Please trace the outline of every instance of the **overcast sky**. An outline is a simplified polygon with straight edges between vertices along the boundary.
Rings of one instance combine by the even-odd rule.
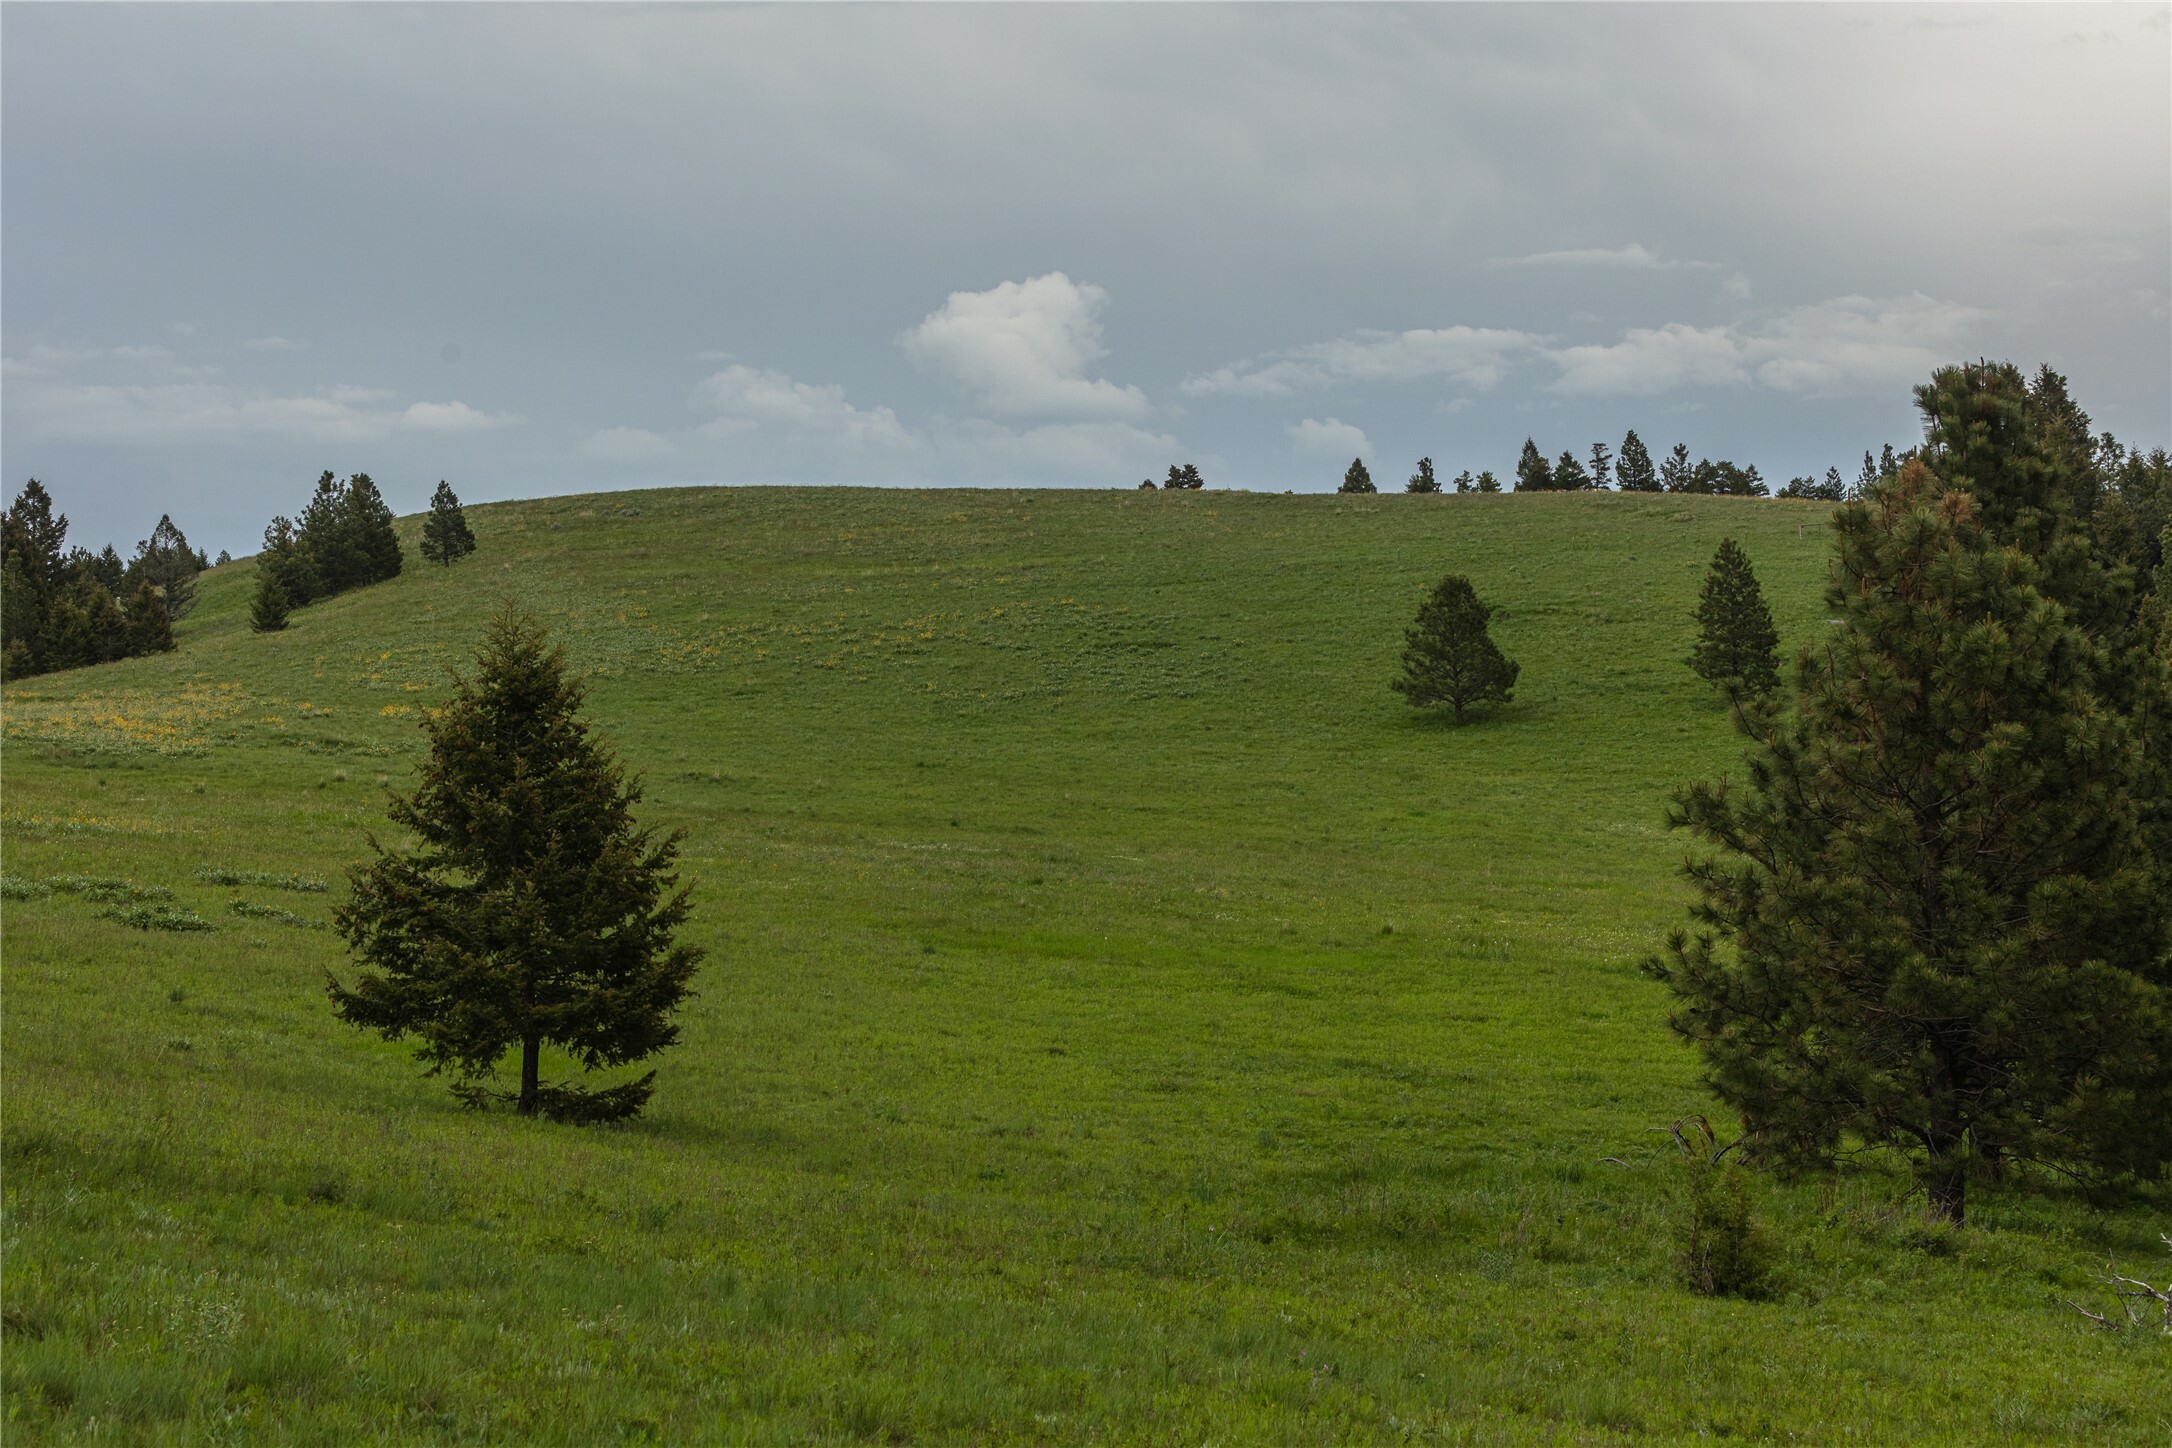
[[[1526,434],[1552,454],[1624,435],[1757,465],[1775,484],[1919,436],[1908,390],[1942,362],[1981,355],[2061,368],[2100,427],[2149,446],[2172,438],[2172,8],[2151,6],[1124,6],[990,7],[7,5],[0,13],[0,304],[6,362],[0,442],[9,494],[39,476],[75,521],[72,541],[131,547],[165,509],[203,546],[249,553],[271,513],[296,511],[320,470],[371,472],[400,511],[419,509],[441,476],[470,501],[671,482],[941,482],[1124,485],[1194,459],[1214,486],[1327,489],[1357,453],[1392,487],[1417,461],[1509,473]]]

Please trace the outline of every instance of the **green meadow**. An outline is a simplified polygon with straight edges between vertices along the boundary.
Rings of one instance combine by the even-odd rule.
[[[1781,1265],[1767,1301],[1697,1298],[1673,1267],[1684,1170],[1661,1126],[1712,1106],[1638,963],[1685,914],[1667,791],[1740,759],[1721,705],[1685,666],[1699,581],[1722,534],[1745,544],[1790,651],[1822,629],[1827,510],[1808,504],[1670,496],[1333,496],[800,488],[680,490],[547,499],[469,509],[481,551],[448,571],[410,559],[403,577],[296,612],[285,634],[250,633],[248,560],[206,574],[175,653],[9,684],[4,697],[4,1388],[7,1443],[691,1442],[1586,1443],[1705,1440],[2163,1443],[2172,1437],[2172,1338],[2087,1324],[2107,1256],[2145,1277],[2172,1274],[2166,1197],[2096,1205],[2044,1183],[1985,1193],[1960,1232],[1929,1223],[1903,1172],[1876,1158],[1759,1192]],[[591,681],[589,714],[648,785],[644,819],[680,827],[706,962],[648,1114],[625,1127],[582,1129],[466,1110],[400,1046],[337,1024],[323,982],[348,967],[326,917],[423,751],[419,722],[505,598],[536,611]],[[1472,576],[1522,677],[1513,701],[1460,728],[1416,713],[1387,688],[1419,598],[1446,571]]]

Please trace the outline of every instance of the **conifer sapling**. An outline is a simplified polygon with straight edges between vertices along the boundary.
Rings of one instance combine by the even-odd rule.
[[[420,547],[424,559],[449,567],[451,563],[474,552],[476,542],[457,497],[447,483],[441,479],[433,495],[430,511],[423,524]]]
[[[1698,610],[1699,638],[1688,663],[1699,676],[1721,688],[1732,699],[1761,699],[1778,687],[1778,634],[1746,554],[1731,537],[1724,537],[1702,587]]]

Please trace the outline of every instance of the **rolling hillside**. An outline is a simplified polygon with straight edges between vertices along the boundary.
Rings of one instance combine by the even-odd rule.
[[[284,635],[248,631],[249,562],[206,574],[176,654],[10,684],[4,697],[6,1384],[9,1441],[1565,1441],[1733,1437],[2143,1442],[2172,1436],[2172,1340],[2094,1330],[2057,1299],[2087,1294],[2107,1253],[2163,1276],[2162,1207],[2103,1212],[2045,1191],[1987,1195],[1960,1234],[1927,1225],[1900,1177],[1873,1164],[1765,1194],[1785,1264],[1775,1301],[1704,1301],[1678,1287],[1670,1262],[1680,1171],[1659,1125],[1710,1105],[1637,964],[1684,915],[1666,791],[1740,756],[1719,703],[1683,666],[1701,573],[1723,533],[1744,542],[1790,650],[1821,628],[1826,514],[1818,506],[1670,496],[1360,497],[960,490],[714,489],[567,497],[470,509],[481,551],[449,571],[411,561],[402,578],[300,611]],[[682,826],[706,967],[645,1119],[588,1132],[465,1110],[400,1047],[337,1025],[322,986],[344,957],[323,919],[422,747],[417,723],[503,598],[536,610],[592,679],[590,713],[649,787],[645,819]],[[1472,576],[1522,677],[1514,702],[1460,729],[1419,716],[1386,688],[1421,592],[1447,570]],[[75,876],[123,880],[212,921],[212,933],[128,929]]]

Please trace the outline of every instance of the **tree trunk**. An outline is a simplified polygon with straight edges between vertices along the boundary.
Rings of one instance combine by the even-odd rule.
[[[538,1035],[530,1034],[524,1038],[520,1095],[517,1106],[517,1114],[532,1115],[537,1111],[539,1092],[539,1065],[540,1039]]]
[[[1956,1226],[1964,1225],[1965,1215],[1966,1157],[1956,1150],[1933,1157],[1927,1166],[1925,1177],[1930,1206],[1934,1214]]]

